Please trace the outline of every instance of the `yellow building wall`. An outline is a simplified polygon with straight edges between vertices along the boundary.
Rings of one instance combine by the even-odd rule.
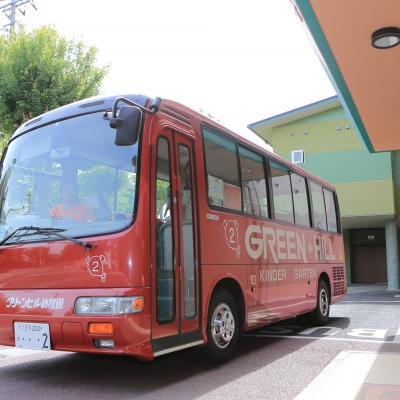
[[[345,183],[335,183],[334,185],[337,191],[340,205],[340,211],[342,216],[370,215],[393,214],[395,213],[395,204],[393,194],[393,184],[392,180],[382,180],[378,181],[353,182]]]

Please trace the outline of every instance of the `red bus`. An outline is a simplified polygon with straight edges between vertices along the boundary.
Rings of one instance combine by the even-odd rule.
[[[123,97],[99,97],[77,102],[46,113],[26,123],[15,132],[2,156],[0,190],[0,345],[35,349],[131,355],[143,360],[192,346],[207,362],[220,363],[229,358],[240,335],[247,330],[303,314],[315,325],[327,324],[331,304],[343,299],[347,290],[342,232],[337,198],[334,187],[196,112],[173,101],[139,95],[127,95]]]

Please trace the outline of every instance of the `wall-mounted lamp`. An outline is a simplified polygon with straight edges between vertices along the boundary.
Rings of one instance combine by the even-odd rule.
[[[336,129],[339,130],[342,128],[339,126],[337,126]]]
[[[292,137],[295,133],[294,131],[291,131],[290,135],[291,134]]]
[[[346,125],[346,129],[350,129],[350,125]]]
[[[400,42],[400,29],[395,27],[386,27],[375,31],[372,35],[371,44],[374,48],[381,49],[388,49],[397,46]]]
[[[304,133],[307,134],[308,134],[308,130],[305,130]]]
[[[274,182],[274,185],[276,188],[279,187],[279,183],[278,182]]]

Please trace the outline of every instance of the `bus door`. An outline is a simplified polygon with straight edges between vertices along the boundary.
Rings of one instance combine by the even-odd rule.
[[[198,282],[196,200],[196,194],[194,182],[193,141],[190,137],[164,128],[159,134],[154,145],[152,165],[152,208],[153,212],[152,235],[154,237],[152,249],[152,341],[155,355],[164,353],[171,349],[192,344],[201,340],[199,327]]]

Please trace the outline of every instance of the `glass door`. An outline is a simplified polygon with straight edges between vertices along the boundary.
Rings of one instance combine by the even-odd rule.
[[[156,351],[163,348],[178,346],[199,339],[198,312],[198,271],[196,237],[197,228],[196,211],[196,195],[194,181],[193,167],[192,140],[183,134],[164,129],[157,138],[152,166],[152,201],[155,217],[152,223],[152,234],[154,238],[152,249],[152,333],[153,345]]]

